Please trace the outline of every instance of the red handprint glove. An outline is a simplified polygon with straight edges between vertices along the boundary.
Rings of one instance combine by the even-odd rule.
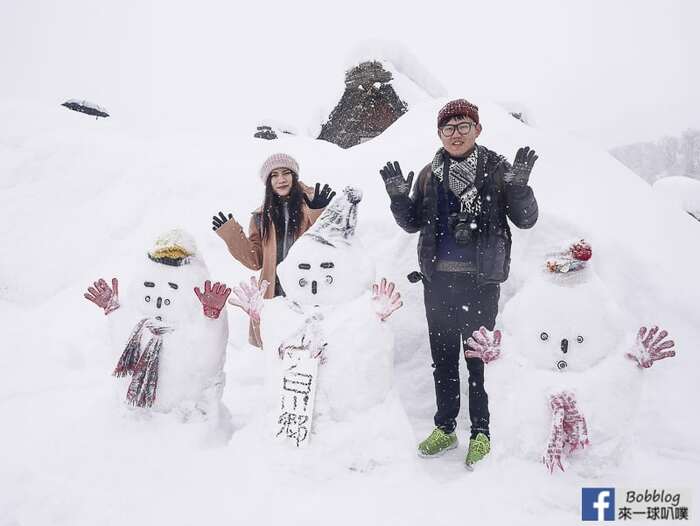
[[[563,424],[565,435],[565,442],[569,444],[569,453],[580,448],[582,449],[590,443],[588,437],[587,424],[585,418],[579,410],[577,406],[577,402],[574,394],[570,392],[563,392],[558,396],[565,412]]]
[[[204,293],[197,287],[194,288],[194,292],[203,306],[204,315],[212,319],[218,319],[219,315],[227,300],[232,290],[226,287],[226,284],[217,282],[212,286],[210,281],[206,279],[204,286]]]
[[[474,331],[467,341],[467,348],[464,352],[465,358],[480,358],[486,364],[499,358],[501,353],[500,346],[502,334],[500,330],[496,330],[492,332],[482,326],[478,331]]]
[[[564,469],[561,461],[566,437],[566,432],[564,426],[564,421],[566,414],[565,404],[560,395],[552,395],[550,398],[550,407],[552,411],[552,421],[548,443],[544,454],[542,460],[548,470],[552,473],[557,465],[563,473]]]
[[[395,284],[392,282],[387,282],[386,278],[382,278],[379,284],[373,284],[372,291],[372,300],[374,304],[376,313],[380,321],[384,321],[394,312],[403,306],[401,299],[400,293],[395,292]]]
[[[239,287],[234,287],[233,292],[234,296],[227,301],[231,304],[237,306],[246,312],[254,322],[260,322],[260,314],[263,307],[264,296],[267,289],[270,284],[265,279],[258,282],[255,277],[251,277],[249,285],[242,281]]]
[[[88,288],[88,292],[84,294],[84,297],[104,310],[104,314],[106,315],[119,308],[118,295],[118,282],[117,278],[112,278],[112,287],[111,289],[104,279],[100,278],[98,281],[94,282],[93,286]]]
[[[654,326],[648,330],[643,325],[638,332],[635,345],[633,351],[626,354],[629,358],[635,360],[640,368],[648,368],[652,366],[655,361],[675,356],[675,350],[673,348],[675,344],[673,340],[663,340],[668,336],[668,332],[664,329],[659,332],[659,326]]]

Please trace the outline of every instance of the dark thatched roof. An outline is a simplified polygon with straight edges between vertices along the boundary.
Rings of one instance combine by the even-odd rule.
[[[319,139],[331,142],[346,149],[379,135],[408,110],[407,104],[401,100],[390,83],[393,78],[391,73],[385,70],[380,62],[368,60],[346,72],[345,90],[341,99],[330,115],[327,122],[323,124]]]

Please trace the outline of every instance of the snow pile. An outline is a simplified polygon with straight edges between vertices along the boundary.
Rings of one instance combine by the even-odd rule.
[[[369,60],[376,60],[382,63],[386,70],[391,72],[393,76],[391,83],[399,97],[411,108],[415,105],[430,99],[440,98],[447,96],[447,91],[443,84],[427,70],[407,48],[398,42],[394,41],[368,40],[358,45],[346,56],[345,63],[346,69],[350,69],[360,63]]]
[[[678,176],[661,178],[653,184],[654,193],[670,204],[679,208],[687,212],[700,221],[700,181],[688,177]]]
[[[229,408],[235,430],[228,444],[202,450],[193,427],[157,415],[136,417],[132,411],[113,409],[110,339],[103,315],[82,297],[85,287],[99,277],[138,275],[144,248],[161,232],[178,227],[190,231],[207,262],[212,280],[235,284],[251,273],[233,260],[211,228],[211,216],[219,211],[230,212],[244,225],[263,198],[257,169],[269,154],[284,150],[297,158],[304,183],[327,182],[338,191],[350,183],[364,192],[356,234],[376,264],[378,274],[397,283],[405,305],[385,323],[394,336],[394,382],[414,433],[403,441],[384,434],[385,446],[403,452],[433,429],[434,395],[421,285],[409,285],[404,276],[417,268],[416,237],[404,233],[395,225],[378,171],[389,159],[416,173],[431,160],[439,144],[435,132],[435,115],[446,99],[419,102],[380,137],[348,150],[304,137],[285,136],[276,141],[259,141],[249,135],[179,135],[143,136],[115,122],[73,118],[70,111],[0,107],[0,235],[6,248],[0,264],[0,317],[3,329],[0,399],[4,446],[0,461],[0,524],[227,523],[250,520],[346,524],[389,522],[415,525],[434,521],[434,501],[461,503],[466,493],[481,506],[469,508],[469,520],[500,523],[570,524],[579,517],[580,487],[631,481],[691,488],[700,464],[696,423],[687,416],[688,401],[697,400],[698,341],[700,284],[678,269],[700,259],[696,225],[685,213],[658,202],[649,186],[602,151],[522,125],[496,105],[477,99],[484,128],[479,142],[511,158],[520,145],[534,146],[540,156],[531,179],[542,214],[533,230],[514,232],[512,275],[501,291],[501,312],[541,267],[543,253],[563,240],[587,238],[595,249],[600,286],[624,311],[631,325],[613,326],[616,335],[652,321],[666,328],[676,342],[678,357],[653,366],[639,398],[640,411],[617,464],[596,466],[595,477],[573,471],[551,477],[535,457],[500,454],[514,447],[516,437],[493,434],[494,454],[468,476],[462,468],[465,446],[434,462],[411,459],[391,464],[362,464],[361,471],[350,460],[357,450],[328,463],[311,445],[305,450],[271,451],[253,430],[264,409],[265,353],[247,345],[248,321],[242,313],[230,310],[224,403]],[[509,379],[490,381],[487,368],[486,389],[495,397],[491,409],[494,426],[502,414],[495,395],[515,388]],[[446,523],[464,520],[464,507],[456,505],[440,511]],[[579,315],[583,325],[607,332],[585,307]],[[385,413],[367,413],[366,426],[382,426]],[[466,410],[463,406],[458,433],[466,444]],[[360,341],[364,328],[354,325],[347,341]],[[341,431],[348,436],[363,431],[350,426]],[[369,352],[358,343],[355,353]]]
[[[417,59],[405,46],[396,41],[368,40],[356,46],[346,55],[344,63],[344,71],[350,70],[359,64],[368,61],[377,61],[381,63],[384,69],[392,74],[391,85],[400,99],[408,105],[409,111],[415,106],[447,95],[447,91],[444,85],[430,72]],[[314,120],[309,123],[308,130],[309,136],[317,137],[323,124],[327,121],[330,114],[340,100],[345,90],[345,86],[338,73],[338,86],[333,98],[325,99],[316,111]]]

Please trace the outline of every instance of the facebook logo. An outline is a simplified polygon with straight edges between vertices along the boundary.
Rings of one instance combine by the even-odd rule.
[[[582,488],[582,521],[615,521],[615,488]]]

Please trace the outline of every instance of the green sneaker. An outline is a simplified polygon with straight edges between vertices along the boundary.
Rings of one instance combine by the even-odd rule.
[[[466,466],[469,470],[473,464],[483,459],[490,451],[490,439],[483,433],[478,433],[474,439],[470,439],[468,452],[465,461]]]
[[[418,456],[425,458],[430,458],[437,457],[449,450],[456,448],[458,444],[456,433],[446,433],[441,429],[436,427],[428,437],[418,445]]]

